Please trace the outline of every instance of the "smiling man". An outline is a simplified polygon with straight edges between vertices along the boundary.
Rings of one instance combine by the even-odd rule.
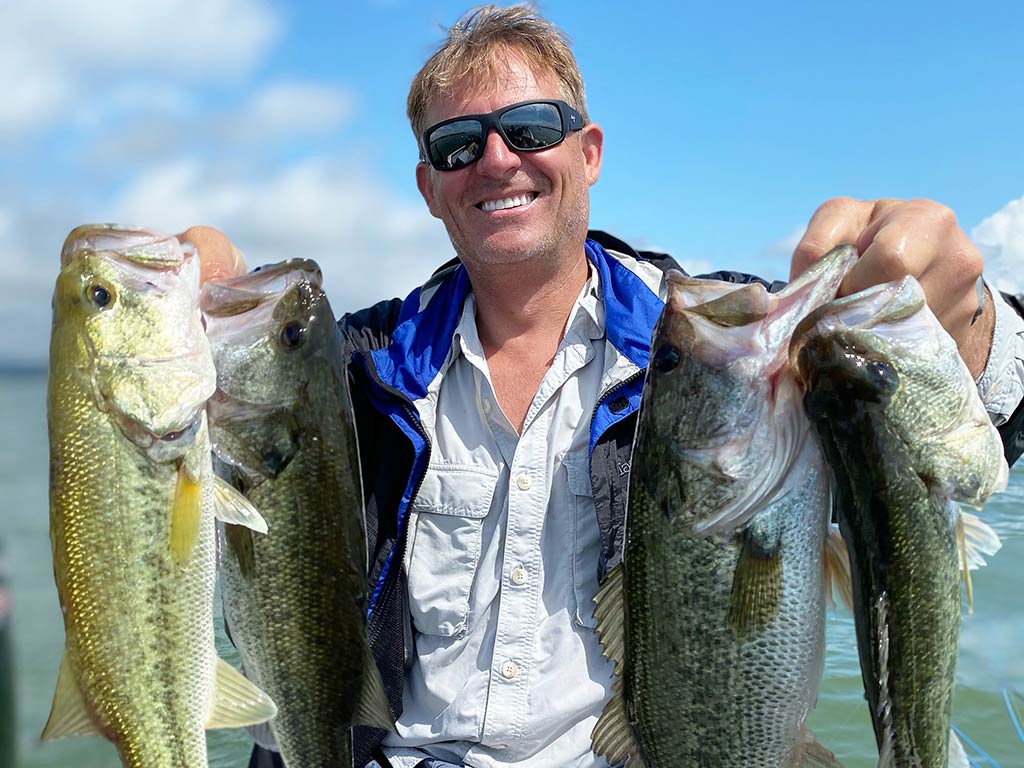
[[[589,189],[600,177],[603,134],[586,113],[582,79],[563,34],[529,7],[487,7],[469,11],[413,81],[407,108],[421,154],[415,180],[431,213],[444,223],[458,257],[403,301],[387,301],[341,319],[352,354],[353,399],[357,411],[371,557],[369,633],[397,723],[394,733],[356,728],[357,766],[603,766],[591,752],[590,733],[610,692],[611,672],[594,632],[591,600],[603,575],[620,559],[632,443],[652,327],[662,307],[663,271],[676,265],[668,256],[635,252],[623,242],[589,230]],[[934,312],[957,341],[1013,459],[1021,452],[1024,323],[1002,296],[978,287],[982,260],[947,208],[929,201],[835,199],[819,207],[792,259],[795,275],[838,242],[854,242],[863,256],[842,287],[844,294],[911,273],[920,279]],[[220,234],[199,227],[182,235],[197,243],[209,276],[240,271],[238,256]],[[257,748],[252,765],[281,765],[274,753]],[[755,279],[724,272],[717,277]]]

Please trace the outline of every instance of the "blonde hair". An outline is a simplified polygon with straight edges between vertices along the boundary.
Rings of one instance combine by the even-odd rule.
[[[584,85],[567,36],[552,23],[542,17],[532,3],[524,3],[502,8],[492,5],[479,6],[470,10],[448,30],[447,38],[413,79],[407,101],[407,114],[418,145],[425,128],[426,112],[431,101],[447,94],[467,80],[479,82],[496,79],[497,74],[507,66],[509,52],[519,54],[535,73],[550,72],[557,78],[561,98],[579,111],[585,123],[589,122],[584,101]]]

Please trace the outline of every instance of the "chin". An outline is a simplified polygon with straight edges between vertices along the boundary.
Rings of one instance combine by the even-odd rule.
[[[546,251],[543,240],[528,236],[520,230],[513,233],[503,233],[488,238],[482,242],[475,243],[473,247],[467,247],[467,243],[451,238],[452,242],[462,261],[484,265],[510,265],[528,262]]]

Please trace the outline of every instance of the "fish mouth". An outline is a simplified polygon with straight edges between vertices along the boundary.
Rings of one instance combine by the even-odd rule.
[[[65,240],[61,253],[61,268],[66,267],[84,252],[103,253],[123,262],[156,270],[178,270],[195,256],[195,249],[189,244],[183,244],[174,237],[146,228],[113,224],[86,224],[73,229]]]
[[[179,449],[182,444],[191,444],[198,432],[203,421],[204,411],[200,410],[189,422],[183,425],[174,425],[171,429],[161,432],[155,431],[150,427],[135,419],[123,413],[116,414],[115,420],[122,433],[134,444],[147,451],[160,447],[172,450]]]
[[[312,259],[290,259],[278,263],[261,266],[246,274],[230,278],[209,281],[203,285],[200,296],[200,307],[204,315],[211,317],[230,317],[248,312],[263,304],[274,302],[294,286],[306,284],[314,288],[316,292],[322,292],[322,273],[318,264]]]

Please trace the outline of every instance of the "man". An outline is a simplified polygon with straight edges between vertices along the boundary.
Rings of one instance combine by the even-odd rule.
[[[562,33],[527,7],[474,9],[451,29],[447,40],[416,77],[409,96],[409,116],[421,150],[416,182],[431,213],[444,222],[458,258],[403,302],[384,302],[340,321],[353,350],[352,375],[364,474],[371,553],[369,633],[398,724],[395,734],[356,728],[357,765],[429,766],[470,765],[590,766],[603,764],[590,752],[590,733],[610,690],[611,672],[593,632],[590,601],[603,574],[620,559],[632,437],[652,326],[661,308],[663,270],[675,264],[669,257],[634,253],[627,245],[596,233],[588,240],[589,190],[601,171],[603,132],[586,116],[582,80]],[[1022,372],[1013,361],[1024,356],[1024,322],[998,294],[976,289],[983,261],[948,209],[929,201],[835,199],[817,209],[793,257],[793,276],[838,242],[854,242],[863,256],[842,287],[844,294],[911,273],[920,279],[935,314],[956,340],[1014,460],[1020,452]],[[182,235],[198,245],[208,277],[242,271],[241,259],[219,233],[198,227]],[[279,764],[257,748],[252,765]]]

